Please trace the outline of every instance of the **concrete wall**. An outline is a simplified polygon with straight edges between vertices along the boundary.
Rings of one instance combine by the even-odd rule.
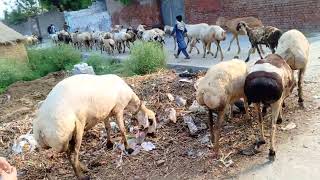
[[[227,18],[231,18],[249,16],[259,17],[265,25],[271,25],[283,29],[290,29],[295,28],[308,31],[317,31],[320,27],[320,0],[185,0],[186,21],[189,23],[198,23],[205,22],[210,24],[214,24],[219,16],[223,16]]]
[[[140,24],[153,25],[162,23],[161,22],[160,9],[160,5],[157,0],[146,0],[132,1],[134,2],[127,6],[122,5],[121,2],[114,0],[104,0],[106,1],[107,9],[111,16],[112,24],[119,24],[123,25],[136,26]]]
[[[48,36],[47,29],[47,28],[50,24],[54,24],[58,29],[62,29],[64,21],[64,16],[63,12],[53,11],[38,15],[40,26],[41,32],[44,37]],[[17,25],[7,25],[9,26],[18,32],[24,35],[30,35],[33,33],[39,34],[38,33],[38,32],[35,18],[29,18],[28,21]]]

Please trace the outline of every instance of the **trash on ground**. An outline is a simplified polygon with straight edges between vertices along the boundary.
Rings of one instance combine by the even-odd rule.
[[[158,167],[164,165],[165,164],[165,160],[158,160],[156,163]]]
[[[194,82],[190,79],[182,78],[184,79],[180,79],[179,82],[182,82],[190,83]]]
[[[192,117],[187,115],[188,116],[185,116],[183,117],[184,121],[187,125],[190,131],[191,135],[195,135],[198,131],[198,129],[193,120]]]
[[[186,105],[186,100],[179,96],[177,96],[175,100],[176,100],[176,104],[181,107]]]
[[[174,101],[174,96],[170,93],[168,93],[166,94],[168,98],[171,102]]]
[[[169,113],[168,118],[171,122],[176,123],[177,119],[176,114],[176,110],[173,108],[171,108],[167,110],[168,109],[166,109],[168,113]]]
[[[206,112],[206,110],[203,106],[199,105],[200,104],[196,101],[198,100],[194,100],[192,104],[189,108],[189,111],[194,112],[200,112],[201,113]]]
[[[150,151],[156,148],[154,144],[151,142],[143,142],[141,145],[142,148],[146,151]]]
[[[194,77],[197,75],[194,73],[190,73],[190,72],[186,70],[186,71],[183,72],[179,74],[179,77]]]
[[[296,124],[292,122],[290,122],[290,123],[285,126],[286,127],[281,127],[281,130],[290,130],[296,128]]]
[[[139,131],[136,135],[136,144],[140,145],[144,142],[146,134],[144,133],[146,132],[141,132]]]
[[[13,145],[12,149],[15,154],[25,153],[26,152],[30,152],[34,151],[37,145],[37,143],[33,135],[34,134],[30,134],[31,130],[26,134],[25,135],[21,135],[18,139],[14,141],[14,145]]]
[[[73,67],[72,72],[73,75],[82,74],[95,74],[95,73],[92,66],[88,66],[88,64],[86,63],[82,63],[74,65],[74,69]]]
[[[119,128],[117,124],[117,123],[114,122],[110,122],[110,125],[113,132],[115,133],[119,132]]]
[[[229,167],[230,166],[234,163],[232,159],[231,160],[230,155],[233,153],[231,152],[229,153],[228,153],[225,157],[223,153],[221,153],[222,155],[220,159],[218,161],[222,163],[225,167]]]
[[[210,135],[208,134],[205,135],[198,140],[202,143],[200,144],[209,145],[211,144],[210,138]]]

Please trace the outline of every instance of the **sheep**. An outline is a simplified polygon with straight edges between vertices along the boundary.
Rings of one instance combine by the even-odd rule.
[[[122,45],[123,47],[123,53],[125,53],[125,42],[131,38],[131,35],[125,32],[117,32],[119,33],[115,33],[113,34],[114,38],[113,38],[116,44],[116,46],[118,50],[119,53],[121,53]]]
[[[87,50],[91,49],[92,51],[92,35],[88,32],[77,32],[77,39],[79,43],[79,45],[83,46],[81,45],[85,46],[86,50]]]
[[[144,132],[154,134],[156,129],[156,120],[154,112],[146,108],[145,103],[139,100],[138,96],[132,90],[120,77],[111,74],[98,76],[99,75],[80,74],[64,79],[55,86],[41,105],[33,122],[33,133],[39,147],[47,149],[50,148],[58,152],[66,152],[76,175],[80,179],[90,179],[82,174],[88,169],[79,161],[79,152],[84,132],[90,129],[100,122],[104,122],[107,134],[107,147],[112,149],[113,145],[111,139],[110,132],[111,126],[108,118],[115,115],[126,151],[130,154],[134,151],[129,146],[127,140],[123,114],[125,109],[136,114],[139,125]]]
[[[57,33],[58,37],[58,39],[60,42],[64,42],[65,44],[69,44],[72,40],[70,35],[69,32],[65,31],[66,30],[62,30]]]
[[[282,120],[282,104],[285,98],[287,98],[291,93],[295,85],[294,77],[292,71],[290,67],[282,57],[277,54],[271,54],[262,59],[257,61],[251,69],[250,69],[245,81],[244,90],[246,96],[249,104],[254,103],[255,108],[257,112],[260,126],[261,136],[256,144],[258,147],[263,144],[265,144],[265,139],[264,132],[262,115],[261,110],[261,104],[266,105],[271,105],[272,113],[272,125],[270,142],[269,157],[270,160],[274,160],[275,155],[274,138],[275,140],[276,122]]]
[[[197,42],[201,37],[200,31],[209,27],[209,25],[205,23],[201,23],[199,24],[185,24],[187,31],[186,35],[188,39],[188,43],[187,43],[188,45],[190,41],[191,42],[190,46],[189,53],[191,53],[194,46],[197,50],[198,54],[201,52],[199,50],[195,45]]]
[[[34,35],[28,36],[26,35],[25,37],[25,41],[27,45],[34,45],[39,43],[39,40],[37,36],[33,34]]]
[[[50,37],[52,41],[52,43],[57,44],[59,40],[58,37],[58,35],[56,34],[51,34]]]
[[[240,50],[241,52],[238,36],[241,35],[245,35],[245,32],[241,31],[237,31],[237,26],[241,21],[247,23],[247,24],[250,28],[254,28],[261,27],[263,26],[262,22],[258,19],[254,17],[244,17],[227,20],[227,19],[223,17],[219,17],[216,22],[216,26],[217,25],[224,28],[228,31],[232,33],[233,37],[230,42],[228,49],[229,52],[231,50],[231,46],[234,40],[236,39],[238,47],[238,51],[237,54],[240,54]],[[262,50],[261,46],[260,44],[260,49]]]
[[[246,63],[242,61],[237,59],[232,59],[234,60],[219,63],[211,67],[208,71],[205,76],[197,81],[195,85],[196,91],[196,98],[199,104],[207,107],[209,111],[209,115],[208,124],[210,131],[211,137],[211,141],[214,142],[214,149],[217,154],[219,151],[220,127],[224,118],[225,112],[228,107],[236,101],[243,97],[245,102],[246,118],[248,118],[248,106],[246,102],[246,98],[244,92],[244,85],[247,74],[247,67]],[[213,116],[212,114],[214,110],[218,111],[218,118],[213,128]]]
[[[298,80],[298,91],[299,101],[298,99],[299,104],[303,107],[303,100],[304,102],[303,95],[302,87],[303,77],[305,72],[309,57],[309,53],[310,45],[307,39],[306,38],[300,31],[294,29],[286,32],[280,37],[277,50],[276,49],[276,53],[280,55],[288,63],[292,70],[297,70],[299,71]]]
[[[101,54],[103,49],[107,51],[109,55],[110,54],[114,54],[115,42],[113,39],[102,39],[101,52]]]
[[[246,60],[246,62],[248,62],[250,58],[250,54],[254,53],[256,48],[261,59],[263,59],[261,52],[258,46],[259,44],[263,44],[270,48],[273,54],[274,52],[275,54],[275,49],[278,45],[278,41],[282,34],[282,31],[277,28],[270,26],[261,27],[255,28],[250,28],[247,23],[243,22],[238,23],[237,27],[237,31],[244,31],[247,35],[251,44],[252,47],[249,51],[248,56]]]
[[[165,34],[169,35],[170,37],[173,31],[173,27],[166,25],[165,27],[164,25],[164,30]],[[173,37],[174,43],[174,50],[176,50],[176,45],[177,47],[176,43],[177,44],[176,36],[175,35],[171,36]]]

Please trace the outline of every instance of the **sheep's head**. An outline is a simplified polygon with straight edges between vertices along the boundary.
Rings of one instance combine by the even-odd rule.
[[[147,132],[147,135],[151,135],[154,136],[156,132],[156,126],[157,124],[155,115],[156,115],[153,111],[146,108],[145,103],[146,102],[141,102],[141,105],[139,110],[137,114],[137,118],[140,129],[141,129]]]
[[[236,29],[238,31],[243,31],[243,32],[247,33],[246,30],[247,25],[244,21],[240,21],[237,26]]]

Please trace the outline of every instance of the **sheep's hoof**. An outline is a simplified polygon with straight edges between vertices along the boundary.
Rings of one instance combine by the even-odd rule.
[[[279,124],[281,124],[283,121],[281,117],[278,118],[276,123]]]
[[[251,59],[248,58],[244,61],[247,62]]]
[[[107,141],[107,145],[106,143],[107,149],[112,149],[114,145],[111,141]]]
[[[283,101],[282,107],[285,108],[286,106],[284,102]]]
[[[276,152],[273,150],[269,149],[269,159],[270,161],[274,161],[275,159]]]
[[[260,139],[258,140],[253,144],[258,148],[260,148],[260,146],[266,144],[266,141],[264,139]]]
[[[83,176],[78,179],[80,180],[90,180],[90,177],[88,176]]]
[[[129,148],[125,150],[129,153],[127,154],[131,154],[135,151],[131,148]]]
[[[153,133],[147,133],[147,136],[154,138],[156,138],[156,133],[152,132]]]
[[[300,106],[300,107],[304,108],[304,100],[301,98],[299,98],[298,102]]]

